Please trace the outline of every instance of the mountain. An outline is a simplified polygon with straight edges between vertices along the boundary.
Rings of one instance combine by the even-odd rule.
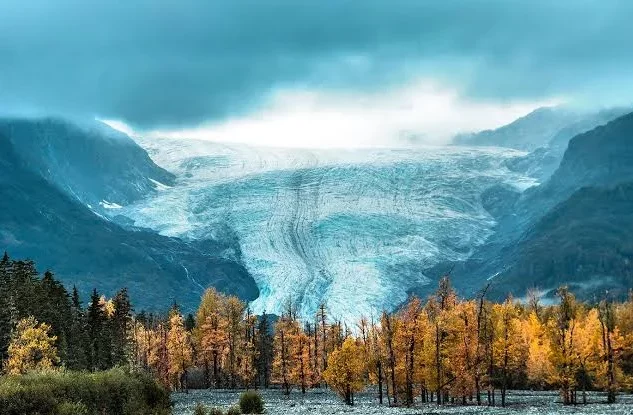
[[[54,118],[42,119],[0,119],[0,135],[10,143],[25,168],[48,181],[64,192],[99,212],[104,213],[130,203],[173,183],[174,176],[154,164],[145,151],[126,135],[98,122],[79,124]]]
[[[95,286],[109,295],[121,287],[128,287],[138,308],[163,310],[176,300],[188,309],[195,307],[204,288],[210,285],[249,300],[257,298],[257,288],[252,278],[241,264],[239,244],[228,237],[220,241],[208,239],[189,241],[159,235],[151,230],[125,229],[92,210],[83,201],[90,198],[122,202],[139,197],[145,192],[154,190],[141,175],[147,173],[166,182],[172,176],[153,164],[145,152],[130,140],[122,137],[103,137],[106,143],[99,142],[101,136],[89,133],[84,140],[95,140],[82,146],[79,129],[64,122],[35,121],[31,127],[26,120],[0,130],[0,248],[8,251],[13,257],[34,259],[42,269],[51,268],[67,285],[76,284],[85,295]],[[135,179],[131,184],[116,180],[115,176]],[[72,138],[55,133],[71,131]],[[79,161],[83,153],[90,162]],[[130,150],[136,158],[122,154]],[[98,162],[94,159],[99,153],[104,157]],[[70,151],[67,159],[62,150]],[[115,182],[107,183],[108,178],[113,178]],[[72,149],[71,141],[79,148]],[[88,188],[94,182],[96,189]]]
[[[537,216],[563,201],[580,188],[590,186],[612,186],[622,182],[633,180],[633,113],[629,113],[614,120],[604,125],[578,135],[571,139],[560,165],[548,181],[542,185],[529,190],[521,197],[519,211],[534,211]]]
[[[558,205],[537,222],[524,236],[510,254],[518,259],[495,279],[497,291],[524,294],[528,288],[537,287],[544,293],[551,293],[561,284],[569,285],[577,295],[590,299],[608,290],[615,296],[625,297],[633,285],[633,240],[630,235],[633,228],[633,182],[627,182],[608,188],[588,187],[580,189],[568,199]]]
[[[51,267],[67,284],[77,283],[84,292],[97,285],[109,292],[128,285],[139,307],[165,308],[173,299],[193,308],[203,288],[210,285],[250,300],[254,312],[278,313],[287,299],[293,300],[302,316],[312,316],[321,301],[327,301],[330,315],[346,320],[396,307],[411,294],[426,295],[435,288],[437,278],[452,268],[455,285],[463,295],[472,295],[488,281],[495,282],[490,294],[501,297],[510,291],[521,296],[527,287],[536,285],[547,291],[567,283],[585,295],[608,287],[621,294],[630,283],[630,230],[633,193],[633,113],[608,122],[615,113],[602,113],[558,123],[530,141],[526,133],[515,141],[542,146],[544,153],[562,151],[551,173],[539,186],[531,169],[516,167],[526,160],[524,151],[498,147],[460,146],[349,150],[274,149],[187,140],[130,138],[98,124],[78,125],[58,120],[5,120],[0,126],[0,245],[16,257],[31,257],[44,267]],[[535,120],[568,116],[557,108],[531,115]],[[488,134],[511,146],[510,131]],[[524,118],[512,128],[516,131],[529,124]]]
[[[527,155],[513,159],[508,161],[508,167],[512,170],[524,173],[536,179],[540,182],[545,182],[555,172],[559,165],[567,148],[570,139],[584,132],[589,131],[598,126],[603,125],[629,112],[629,109],[619,108],[613,108],[599,111],[595,113],[588,113],[579,120],[563,127],[551,138],[547,144],[536,149]]]
[[[512,148],[527,151],[532,151],[538,148],[546,146],[554,136],[566,127],[580,121],[584,118],[583,114],[565,108],[555,107],[545,107],[537,109],[505,126],[492,130],[488,130],[476,133],[457,135],[454,140],[454,144],[474,146],[491,146]]]
[[[493,292],[501,296],[510,291],[521,296],[527,287],[536,286],[547,292],[562,284],[573,285],[581,295],[589,296],[606,287],[622,295],[631,285],[631,263],[633,259],[629,234],[633,228],[633,112],[592,130],[578,135],[571,140],[559,167],[548,181],[519,195],[511,207],[506,206],[498,217],[497,233],[465,263],[458,266],[458,275],[462,284],[484,285],[486,278],[495,282]]]

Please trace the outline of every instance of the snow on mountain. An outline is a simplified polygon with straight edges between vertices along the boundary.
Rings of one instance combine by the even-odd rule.
[[[301,315],[312,315],[321,301],[326,301],[333,316],[342,318],[375,315],[383,309],[392,309],[406,299],[407,295],[432,282],[438,275],[425,275],[422,271],[445,261],[463,260],[492,233],[495,222],[481,204],[482,192],[494,185],[507,184],[521,190],[534,184],[533,180],[507,169],[505,161],[525,154],[514,150],[489,148],[433,147],[416,149],[313,150],[258,148],[190,140],[138,139],[157,164],[176,175],[175,185],[124,208],[119,212],[134,219],[138,226],[156,229],[163,234],[187,239],[230,238],[239,241],[244,263],[259,287],[260,297],[251,304],[254,312],[280,313],[287,299],[297,302]]]

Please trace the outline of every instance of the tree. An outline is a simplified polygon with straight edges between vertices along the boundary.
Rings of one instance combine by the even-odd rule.
[[[269,316],[264,312],[260,317],[257,327],[255,341],[256,355],[256,359],[255,363],[257,371],[258,383],[268,389],[270,380],[274,353],[273,350],[273,341],[272,328],[269,322]]]
[[[577,329],[577,351],[576,355],[577,363],[577,381],[582,387],[582,396],[583,404],[587,404],[587,397],[586,392],[591,383],[591,378],[595,376],[602,362],[602,334],[597,309],[590,309],[579,319],[579,323]],[[608,376],[600,376],[606,378]]]
[[[89,342],[89,348],[88,352],[89,360],[89,368],[94,371],[97,370],[105,370],[112,367],[112,351],[111,332],[107,314],[105,309],[104,302],[95,288],[92,293],[90,303],[87,310],[87,331]]]
[[[387,360],[391,384],[391,391],[393,399],[393,405],[397,405],[398,400],[397,395],[396,368],[397,362],[395,348],[395,340],[397,329],[397,320],[391,315],[384,311],[383,312],[381,318],[381,323],[382,343],[387,355]],[[389,399],[389,381],[387,384],[387,393]]]
[[[213,384],[215,388],[220,388],[220,376],[221,360],[228,343],[227,323],[224,310],[226,301],[226,297],[217,292],[214,288],[209,288],[203,294],[196,318],[198,324],[193,333],[198,352],[198,360],[204,369],[205,387],[211,386],[211,367],[212,369]]]
[[[327,368],[323,374],[326,381],[344,400],[347,405],[354,405],[354,393],[362,391],[364,387],[364,375],[365,363],[362,358],[362,347],[358,345],[354,339],[350,337],[345,340],[342,346],[331,353],[328,359]]]
[[[0,370],[7,357],[8,348],[11,338],[12,333],[16,323],[16,311],[14,301],[12,275],[12,262],[5,251],[0,263]]]
[[[241,340],[243,336],[242,327],[243,316],[246,307],[244,303],[236,297],[232,296],[227,299],[225,309],[225,316],[227,324],[227,370],[229,377],[229,383],[231,388],[235,388],[237,377],[239,373],[238,361],[239,349],[241,345]]]
[[[562,287],[557,290],[557,295],[560,300],[560,304],[556,307],[554,317],[551,321],[549,326],[550,330],[552,350],[551,359],[554,369],[554,382],[559,385],[564,404],[570,404],[574,402],[574,397],[572,392],[576,385],[576,370],[575,366],[576,342],[576,321],[577,306],[575,298],[569,291],[567,287]]]
[[[528,380],[531,386],[541,390],[546,388],[551,382],[554,370],[551,357],[552,351],[551,344],[547,335],[546,327],[540,320],[535,310],[532,310],[521,322],[522,327],[521,331],[524,343],[527,347],[526,360],[526,369]]]
[[[243,322],[242,327],[243,327],[242,342],[238,350],[238,373],[243,385],[248,389],[252,386],[256,379],[257,375],[257,349],[255,343],[256,335],[255,331],[256,317],[251,314],[250,309],[247,309],[246,316]]]
[[[506,398],[507,392],[512,375],[522,366],[523,359],[527,351],[521,337],[521,326],[518,317],[518,308],[511,296],[501,304],[496,304],[493,308],[493,312],[497,317],[493,320],[497,323],[495,330],[497,334],[495,339],[494,356],[495,366],[500,373],[501,402],[504,408],[506,405]]]
[[[22,374],[34,370],[52,369],[59,364],[59,358],[55,347],[56,337],[50,335],[50,326],[45,323],[38,323],[36,319],[32,317],[28,317],[19,321],[15,332],[11,340],[8,350],[7,372],[10,374]]]
[[[68,352],[66,360],[66,364],[69,369],[76,370],[83,370],[88,369],[88,359],[87,352],[89,345],[88,339],[86,335],[86,317],[83,311],[81,302],[77,288],[73,287],[71,299],[71,308],[70,325],[68,333]]]
[[[293,346],[295,337],[299,334],[300,330],[299,324],[293,315],[292,306],[289,304],[287,308],[275,325],[275,333],[273,341],[273,364],[272,377],[273,381],[282,385],[284,394],[289,395],[293,382],[297,378],[292,375],[296,373],[296,363]]]
[[[403,376],[398,376],[402,379],[398,383],[404,385],[404,404],[407,406],[412,406],[414,402],[414,385],[419,378],[418,373],[419,362],[416,360],[419,354],[418,350],[423,342],[419,332],[420,326],[420,315],[422,310],[422,306],[420,301],[417,297],[413,297],[398,315],[398,322],[395,341],[396,348],[401,356],[404,355],[402,371]]]
[[[598,312],[600,323],[602,342],[604,369],[604,375],[608,399],[608,403],[615,403],[617,390],[616,373],[616,355],[615,350],[616,338],[620,334],[616,332],[616,327],[615,314],[613,308],[613,304],[607,299],[601,301],[598,308]]]
[[[380,340],[382,336],[380,327],[372,319],[365,352],[367,361],[369,382],[378,386],[378,394],[379,404],[383,405],[384,362],[384,354],[382,344]]]
[[[113,310],[111,318],[112,338],[112,349],[113,361],[115,364],[122,365],[128,364],[130,360],[131,351],[132,307],[127,289],[124,288],[117,292],[112,301]]]
[[[293,369],[290,374],[291,380],[296,385],[300,386],[302,393],[305,393],[309,385],[312,376],[309,349],[310,338],[304,333],[299,330],[290,336],[290,347],[292,351],[293,365],[292,364]]]
[[[452,379],[447,373],[448,347],[449,333],[446,326],[449,320],[453,309],[457,303],[456,292],[452,289],[449,278],[446,276],[440,280],[438,289],[426,304],[425,309],[430,324],[432,336],[430,343],[433,347],[433,355],[432,362],[434,369],[434,375],[431,380],[435,387],[436,391],[437,404],[440,405],[445,402],[448,397],[448,393],[447,386],[451,383]]]
[[[187,371],[193,364],[193,353],[190,333],[184,328],[184,319],[177,309],[172,309],[169,322],[170,326],[167,335],[167,342],[166,346],[169,365],[169,372],[171,384],[175,389],[182,390],[188,390],[187,381]]]

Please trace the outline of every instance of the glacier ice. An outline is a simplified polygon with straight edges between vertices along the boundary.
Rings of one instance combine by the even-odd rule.
[[[159,165],[177,175],[176,186],[163,188],[149,199],[124,207],[124,214],[132,218],[137,225],[154,229],[166,235],[188,238],[238,238],[244,262],[260,289],[260,297],[251,304],[254,312],[279,313],[288,298],[297,303],[302,316],[311,316],[324,299],[333,317],[344,319],[375,315],[383,309],[391,309],[406,299],[408,291],[431,282],[422,271],[443,261],[464,260],[493,233],[495,221],[482,207],[479,196],[486,188],[503,182],[522,189],[534,184],[530,179],[507,169],[503,160],[525,154],[513,150],[494,148],[434,147],[414,149],[315,150],[260,148],[192,140],[154,139],[138,138],[139,142]]]

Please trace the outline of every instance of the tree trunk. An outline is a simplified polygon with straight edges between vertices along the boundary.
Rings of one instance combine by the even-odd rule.
[[[378,382],[379,400],[379,404],[383,405],[383,383],[382,364],[379,358],[377,365],[378,375]]]

